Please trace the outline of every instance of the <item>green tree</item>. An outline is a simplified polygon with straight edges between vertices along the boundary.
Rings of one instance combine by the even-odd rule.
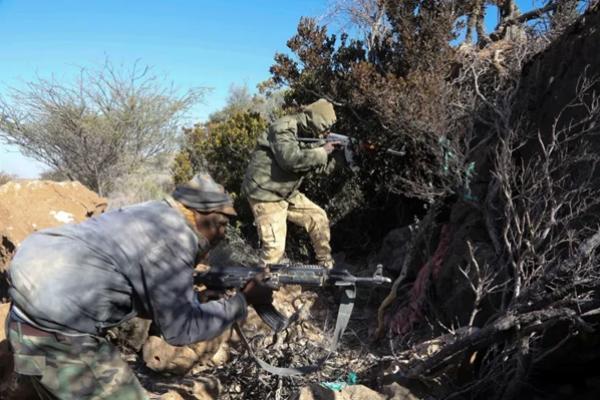
[[[222,121],[198,124],[191,128],[184,129],[185,144],[183,149],[177,156],[177,167],[181,172],[176,174],[176,180],[181,181],[190,177],[197,170],[207,170],[229,191],[235,194],[239,194],[245,168],[254,148],[258,135],[266,129],[268,123],[257,112],[241,111],[233,114]]]

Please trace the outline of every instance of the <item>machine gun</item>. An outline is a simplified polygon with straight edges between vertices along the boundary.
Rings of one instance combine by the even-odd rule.
[[[348,270],[339,268],[329,269],[320,265],[292,264],[271,264],[269,268],[269,274],[263,283],[273,289],[277,289],[284,285],[300,285],[304,287],[313,287],[336,286],[343,288],[342,296],[331,342],[329,346],[329,353],[314,364],[298,367],[277,367],[259,358],[255,353],[240,326],[235,322],[233,326],[251,356],[261,368],[270,373],[282,376],[299,376],[308,374],[319,370],[328,357],[337,349],[337,345],[349,322],[356,296],[356,286],[376,286],[391,283],[391,279],[383,276],[383,267],[379,264],[373,276],[367,277],[354,276]],[[194,283],[201,284],[213,290],[239,289],[265,269],[258,267],[234,266],[216,266],[197,274],[194,279]],[[290,323],[296,320],[300,311],[298,311],[288,319],[275,309],[272,304],[253,307],[260,318],[276,332],[288,327]]]
[[[376,286],[391,283],[391,279],[383,276],[382,266],[378,265],[374,275],[370,277],[359,277],[353,275],[345,269],[331,269],[318,265],[294,264],[274,264],[269,266],[269,275],[263,283],[274,290],[286,285],[299,285],[303,287],[320,287],[333,286],[342,287],[355,291],[355,286]],[[194,278],[195,284],[202,284],[212,290],[238,289],[242,287],[259,273],[265,270],[260,267],[239,266],[211,266],[207,271],[199,273]],[[276,332],[286,328],[294,320],[286,318],[271,305],[255,307],[258,314],[269,327]],[[351,300],[355,298],[353,292]]]
[[[329,353],[312,365],[296,367],[280,367],[272,365],[258,357],[254,352],[243,331],[237,323],[233,325],[241,340],[257,364],[267,372],[282,376],[300,376],[317,371],[327,359],[337,348],[338,343],[350,319],[356,294],[356,286],[376,286],[391,283],[391,279],[383,276],[382,266],[378,265],[374,275],[370,277],[359,277],[353,275],[345,269],[330,269],[317,265],[293,264],[275,264],[269,266],[270,274],[263,283],[272,288],[277,289],[284,285],[300,285],[304,287],[315,287],[336,286],[344,289],[338,311],[337,318],[332,340],[329,346]],[[236,289],[242,287],[265,269],[258,267],[234,266],[215,266],[197,274],[194,280],[196,284],[204,284],[208,289],[217,290]],[[254,307],[261,319],[277,333],[286,327],[298,317],[299,311],[288,319],[276,310],[273,304]]]
[[[351,169],[355,169],[356,165],[355,160],[355,155],[360,147],[372,152],[377,150],[375,146],[371,144],[361,144],[355,139],[343,134],[331,132],[324,138],[311,138],[299,137],[297,141],[304,143],[320,143],[324,144],[328,142],[339,143],[339,147],[344,153],[344,158]],[[403,150],[395,150],[387,147],[383,152],[396,156],[403,156],[407,153]]]

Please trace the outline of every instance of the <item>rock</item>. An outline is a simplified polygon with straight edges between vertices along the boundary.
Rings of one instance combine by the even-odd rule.
[[[384,386],[383,390],[383,394],[386,396],[386,400],[419,400],[419,398],[412,394],[410,390],[406,388],[395,382],[391,384]]]
[[[227,342],[231,337],[231,330],[229,330],[218,337],[208,341],[200,342],[187,346],[172,346],[162,339],[156,336],[150,336],[143,347],[143,358],[148,368],[158,372],[166,372],[183,375],[198,364],[209,365],[218,365],[228,360],[228,346]]]
[[[317,384],[311,384],[302,388],[301,388],[300,392],[294,397],[294,400],[324,400],[335,399],[336,394],[337,393],[329,389],[323,387]]]
[[[201,371],[202,367],[209,366],[221,365],[229,361],[230,343],[239,341],[238,336],[230,330],[217,338],[187,346],[171,346],[158,336],[150,336],[143,347],[143,358],[147,367],[158,372],[167,372],[180,375],[185,374],[193,368],[197,371]],[[308,341],[319,342],[323,340],[323,332],[307,320],[309,310],[317,297],[314,293],[302,292],[300,286],[289,286],[274,292],[274,306],[288,317],[298,310],[302,310],[299,317],[299,321],[294,324],[284,334],[277,336],[280,341],[286,340],[301,343]],[[250,339],[258,334],[264,336],[264,342],[272,342],[272,333],[269,327],[262,321],[253,308],[249,308],[247,319],[240,324]]]
[[[147,367],[158,372],[169,372],[182,375],[188,372],[195,364],[198,360],[196,353],[188,346],[171,346],[162,339],[156,336],[150,336],[143,347],[143,358]]]
[[[299,285],[282,286],[280,289],[273,292],[273,304],[275,308],[285,316],[288,317],[299,311],[298,321],[288,329],[288,334],[292,334],[299,328],[307,324],[310,317],[311,310],[317,299],[317,295],[313,292],[307,291],[303,291]],[[270,328],[263,322],[253,308],[249,308],[248,318],[244,322],[242,326],[247,333],[258,333],[268,335],[272,335]],[[319,341],[322,340],[322,333],[320,330],[304,332],[304,328],[298,339],[302,337],[306,339]]]
[[[143,357],[147,367],[158,372],[167,372],[179,375],[183,375],[196,366],[200,364],[205,365],[220,365],[226,362],[229,358],[229,346],[227,342],[231,337],[231,330],[222,335],[209,341],[201,342],[187,346],[172,346],[158,336],[149,336],[143,346]],[[199,294],[202,302],[210,300],[205,294],[205,287]],[[198,264],[195,269],[200,272],[206,270],[208,266],[204,264]],[[132,336],[126,332],[129,331],[119,328],[119,335],[124,334],[125,337]],[[133,329],[136,331],[142,331],[139,329]]]
[[[178,392],[171,390],[166,393],[160,396],[159,400],[184,400],[184,399]]]
[[[363,385],[357,385],[347,386],[339,392],[333,391],[316,384],[312,384],[302,388],[298,394],[293,398],[296,400],[385,400],[384,396]]]
[[[345,388],[340,392],[342,396],[341,399],[344,400],[385,400],[384,396],[363,385],[353,385]]]
[[[192,395],[194,399],[201,400],[214,400],[219,398],[220,393],[221,389],[220,382],[216,378],[202,377],[198,377],[194,383],[192,390]]]

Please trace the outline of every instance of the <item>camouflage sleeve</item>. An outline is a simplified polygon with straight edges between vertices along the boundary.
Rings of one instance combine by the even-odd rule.
[[[279,166],[283,169],[290,172],[307,172],[318,167],[323,166],[327,164],[328,155],[322,147],[314,148],[302,148],[297,139],[295,131],[295,125],[290,121],[283,121],[273,126],[269,133],[269,141],[270,147]]]
[[[247,313],[247,304],[244,296],[240,293],[229,299],[200,303],[197,295],[193,288],[193,259],[185,260],[181,254],[163,249],[159,252],[154,251],[155,256],[148,260],[147,268],[144,268],[144,280],[154,322],[157,324],[164,338],[169,344],[177,346],[185,345],[214,338],[230,327],[234,322],[245,318]]]

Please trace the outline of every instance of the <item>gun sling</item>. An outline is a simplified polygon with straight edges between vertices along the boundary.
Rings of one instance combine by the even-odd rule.
[[[258,357],[253,350],[247,338],[240,327],[238,323],[234,323],[233,327],[238,334],[243,344],[257,364],[266,371],[273,374],[283,376],[300,376],[312,373],[320,369],[325,362],[337,349],[340,340],[349,322],[352,312],[356,295],[356,287],[353,283],[347,286],[343,286],[344,290],[338,311],[335,328],[330,346],[327,354],[312,365],[293,367],[280,367],[274,366],[263,360]],[[274,310],[264,309],[260,312],[266,312],[268,320],[272,322],[274,326],[279,327],[287,328],[291,322],[297,320],[299,311],[295,313],[290,319],[286,319],[275,309],[271,306]],[[273,311],[278,314],[273,321]],[[274,329],[276,332],[281,329]],[[274,327],[268,322],[269,326]]]

